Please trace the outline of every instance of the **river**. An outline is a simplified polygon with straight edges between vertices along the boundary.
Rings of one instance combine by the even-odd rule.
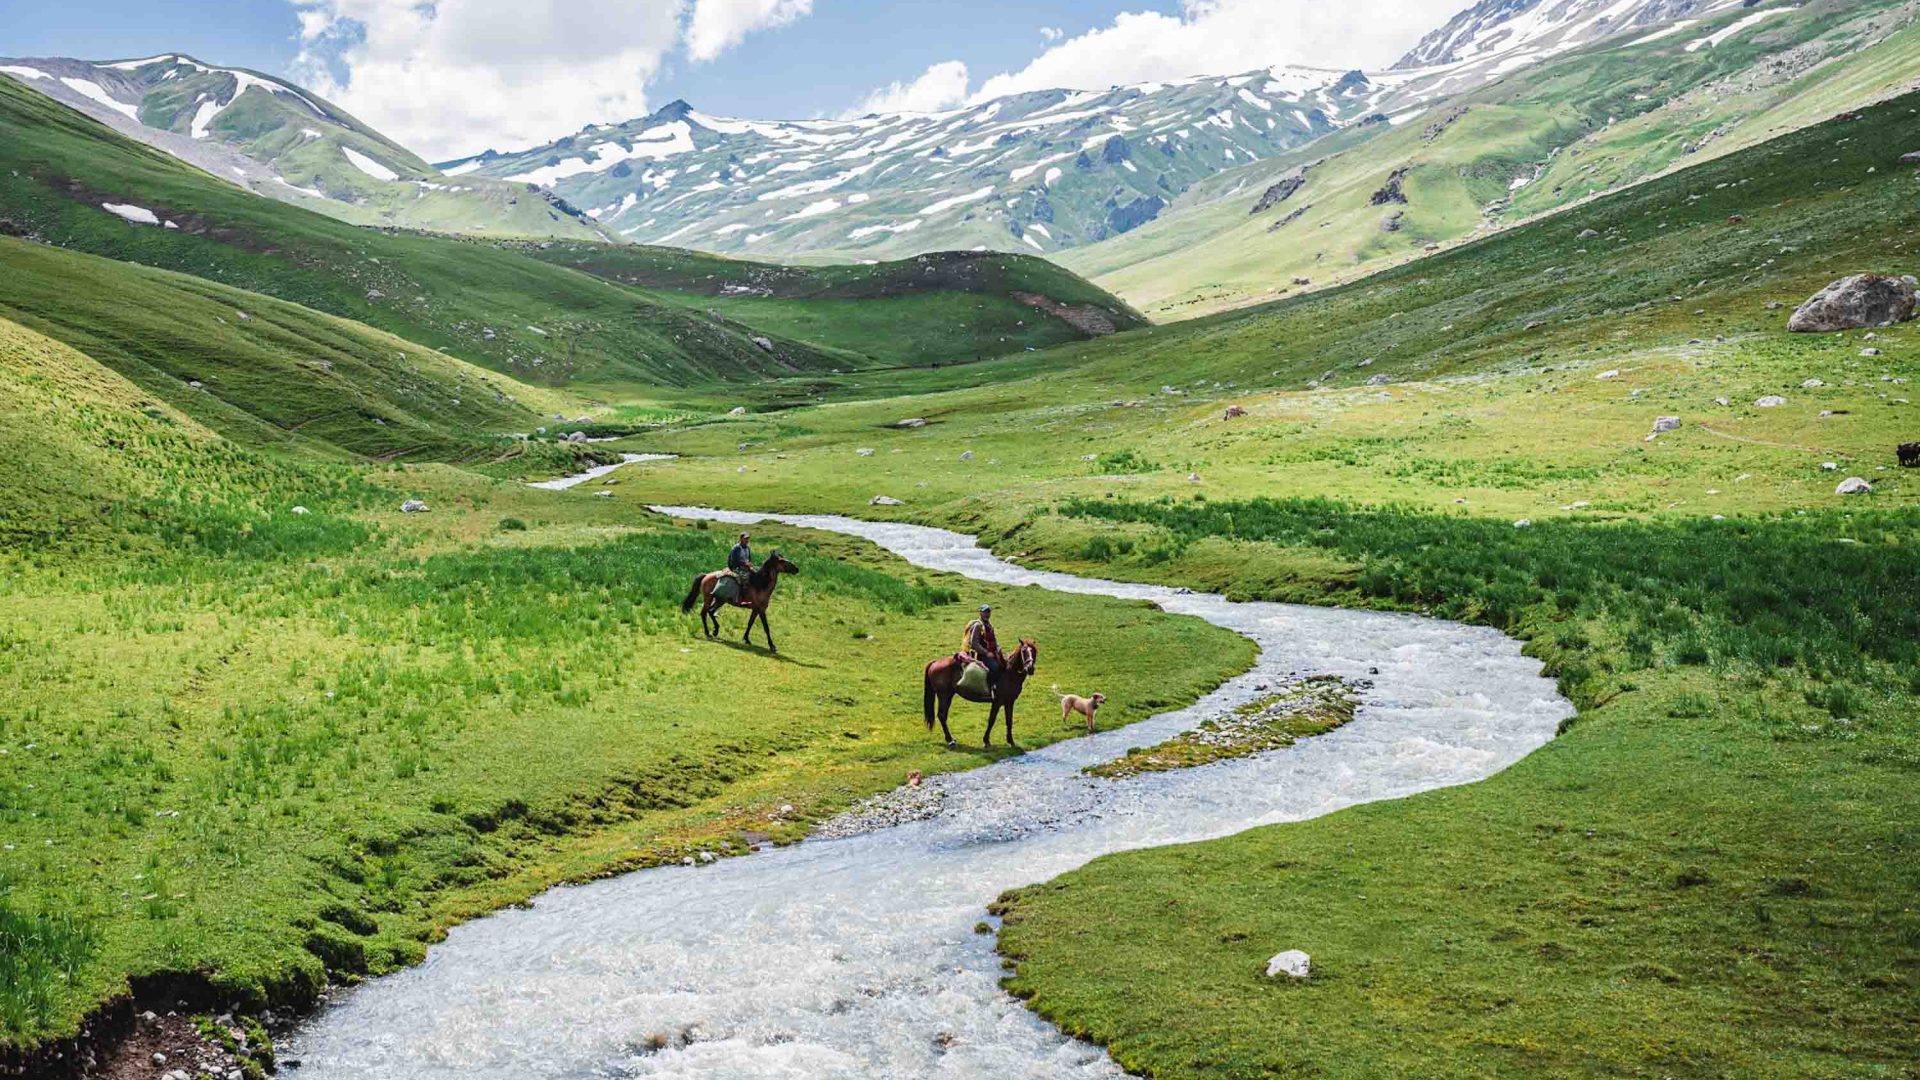
[[[306,1080],[410,1080],[665,1077],[739,1080],[942,1077],[993,1080],[1111,1076],[1121,1072],[1100,1048],[1065,1036],[999,989],[1000,965],[990,936],[973,930],[1002,890],[1051,878],[1108,852],[1210,838],[1491,776],[1547,742],[1572,708],[1515,641],[1495,631],[1415,616],[1266,603],[1026,569],[995,557],[962,534],[920,526],[813,515],[766,515],[663,506],[663,513],[745,524],[768,520],[865,538],[916,565],[986,581],[1145,600],[1250,636],[1263,650],[1253,668],[1188,708],[928,782],[941,806],[937,816],[839,839],[821,839],[706,865],[662,867],[547,892],[530,904],[460,925],[418,965],[347,992],[296,1032],[283,1051]],[[1079,770],[1196,726],[1295,674],[1328,673],[1370,683],[1353,723],[1285,750],[1198,768],[1113,781],[1088,778]],[[978,740],[985,710],[956,702],[955,737]],[[1057,722],[1057,704],[1041,691],[1025,704],[1026,724]],[[1045,627],[1008,627],[1041,641],[1040,687],[1047,684]],[[1262,942],[1275,953],[1303,942]]]

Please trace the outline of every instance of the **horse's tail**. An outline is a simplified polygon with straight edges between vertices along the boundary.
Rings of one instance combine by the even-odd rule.
[[[691,587],[681,606],[682,613],[687,614],[693,611],[705,577],[705,574],[696,574],[693,579]]]
[[[930,733],[933,729],[936,719],[935,710],[936,692],[934,686],[933,676],[929,666],[923,677],[923,709],[926,728]]]

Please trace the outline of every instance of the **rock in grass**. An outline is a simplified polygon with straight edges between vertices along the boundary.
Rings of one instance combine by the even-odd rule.
[[[1672,416],[1662,416],[1656,418],[1652,427],[1652,432],[1656,434],[1668,432],[1678,429],[1681,425],[1680,418]]]
[[[290,513],[297,515],[305,515],[310,513],[309,509],[301,505],[297,505],[290,508]]]
[[[1833,461],[1827,461],[1822,463],[1820,467],[1822,471],[1838,471],[1838,463]]]
[[[1367,381],[1367,386],[1384,386],[1389,384],[1391,380],[1389,376],[1385,374],[1377,374],[1370,377]]]
[[[744,406],[735,406],[728,411],[727,415],[732,416],[738,416],[745,415],[747,411]]]
[[[1841,482],[1835,489],[1836,494],[1843,495],[1865,494],[1873,491],[1872,485],[1863,478],[1855,477],[1849,477]]]
[[[1859,274],[1832,282],[1801,305],[1790,317],[1787,328],[1791,332],[1829,332],[1876,327],[1911,320],[1915,311],[1915,288],[1903,279],[1873,274]]]
[[[1802,389],[1817,389],[1825,386],[1824,381],[1818,378],[1810,378],[1803,381],[1801,385]]]
[[[964,451],[960,456],[960,461],[970,461],[975,457],[971,450]]]
[[[1584,240],[1594,238],[1600,235],[1597,231],[1591,228],[1587,228],[1582,230],[1576,235],[1576,239]]]
[[[876,495],[870,501],[869,505],[880,506],[896,506],[903,505],[902,501],[895,498],[883,495]]]
[[[1610,381],[1619,378],[1622,373],[1617,369],[1610,369],[1597,375],[1596,379],[1600,381]]]
[[[924,418],[915,417],[900,420],[895,422],[889,426],[900,429],[913,429],[922,428],[928,425],[928,421]]]
[[[1533,524],[1530,519],[1522,518],[1513,522],[1513,527],[1517,529],[1530,528]]]
[[[859,456],[866,457],[872,456],[876,451],[872,448],[867,448],[863,447],[856,450],[856,454]]]
[[[767,352],[771,353],[774,349],[773,341],[763,336],[756,336],[751,339],[754,345]]]
[[[1920,164],[1920,151],[1905,153],[1899,159],[1900,163],[1907,164]]]
[[[565,441],[569,443],[580,444],[587,442],[587,437],[583,431],[576,430],[565,436]]]
[[[1272,978],[1283,975],[1296,979],[1303,979],[1309,976],[1311,969],[1311,959],[1309,954],[1301,950],[1294,949],[1281,952],[1270,958],[1266,970],[1267,977]]]
[[[413,513],[428,512],[429,508],[425,502],[417,499],[406,499],[401,506],[401,512],[406,513]]]
[[[1754,405],[1760,408],[1769,408],[1782,406],[1787,403],[1787,399],[1779,395],[1767,395],[1755,400]]]

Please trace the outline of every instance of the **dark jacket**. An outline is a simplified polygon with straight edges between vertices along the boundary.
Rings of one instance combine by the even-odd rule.
[[[751,572],[752,566],[751,553],[749,545],[745,543],[739,543],[732,548],[729,554],[727,562],[728,569],[744,576]]]

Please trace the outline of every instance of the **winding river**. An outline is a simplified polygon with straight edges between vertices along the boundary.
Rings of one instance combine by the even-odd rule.
[[[830,516],[753,514],[662,506],[664,513],[738,524],[768,520],[866,538],[916,565],[993,582],[1145,600],[1247,635],[1263,649],[1254,667],[1190,707],[929,782],[941,805],[936,816],[839,839],[821,839],[708,865],[663,867],[545,893],[531,905],[462,924],[419,965],[346,993],[297,1032],[282,1056],[303,1060],[296,1077],[365,1080],[634,1077],[770,1078],[1063,1078],[1119,1075],[1102,1049],[1065,1036],[1001,991],[991,936],[973,932],[986,907],[1003,889],[1051,878],[1108,852],[1209,838],[1487,777],[1545,743],[1572,709],[1514,641],[1492,630],[1412,616],[1263,603],[1030,570],[997,558],[960,533]],[[1259,695],[1261,687],[1307,672],[1370,680],[1355,722],[1286,750],[1194,769],[1112,781],[1085,778],[1080,768],[1158,741]],[[977,738],[985,717],[956,707],[956,737]],[[1051,722],[1043,699],[1028,706],[1028,723]],[[1302,943],[1269,941],[1274,953]]]

